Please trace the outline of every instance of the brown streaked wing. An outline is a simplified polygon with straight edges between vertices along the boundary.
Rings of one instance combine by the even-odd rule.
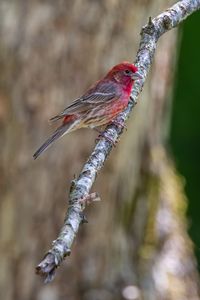
[[[117,86],[113,81],[111,82],[103,82],[101,81],[91,88],[81,97],[73,101],[71,105],[70,105],[66,108],[59,114],[49,120],[57,120],[71,114],[76,114],[88,111],[88,112],[95,107],[99,105],[101,105],[106,102],[106,104],[110,103],[111,101],[116,100],[120,97],[121,93],[120,94]]]

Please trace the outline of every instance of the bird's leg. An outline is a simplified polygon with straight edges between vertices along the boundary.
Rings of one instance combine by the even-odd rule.
[[[122,128],[122,129],[126,128],[124,129],[127,130],[127,127],[124,122],[121,122],[116,120],[112,120],[110,123],[110,125],[113,124]]]
[[[92,128],[99,133],[99,135],[96,139],[96,143],[97,142],[102,138],[100,137],[104,137],[105,139],[113,144],[113,146],[116,146],[116,142],[114,141],[113,140],[113,139],[107,136],[104,131],[102,131],[99,129],[95,127],[96,128]]]

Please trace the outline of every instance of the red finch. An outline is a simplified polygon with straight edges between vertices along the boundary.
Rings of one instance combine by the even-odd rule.
[[[52,121],[63,119],[62,124],[44,143],[33,155],[34,160],[56,140],[66,134],[77,129],[87,127],[93,128],[111,123],[114,118],[121,112],[123,111],[128,104],[134,80],[142,78],[138,72],[138,68],[129,62],[122,62],[111,69],[104,78],[95,83],[84,95],[74,101],[59,114],[49,119]]]

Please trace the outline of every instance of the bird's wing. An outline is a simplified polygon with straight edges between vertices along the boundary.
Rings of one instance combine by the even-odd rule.
[[[92,87],[81,97],[73,101],[71,105],[64,109],[61,113],[50,119],[51,121],[55,121],[60,119],[66,116],[67,115],[76,114],[88,111],[88,112],[92,109],[98,107],[98,105],[102,105],[103,103],[108,104],[113,101],[117,100],[121,95],[121,94],[117,88],[117,86],[112,82],[105,81],[105,82],[99,81],[101,82],[98,82]]]

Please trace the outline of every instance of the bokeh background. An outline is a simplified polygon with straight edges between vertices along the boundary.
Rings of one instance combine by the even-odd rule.
[[[123,60],[134,61],[140,38],[139,32],[150,16],[156,15],[176,1],[146,0],[139,1],[123,0],[73,0],[44,1],[30,0],[0,0],[0,194],[0,299],[9,300],[49,300],[148,299],[169,300],[199,299],[199,280],[198,267],[200,260],[199,248],[200,242],[198,210],[199,204],[199,167],[200,163],[199,102],[198,74],[200,62],[198,53],[200,14],[196,13],[185,21],[180,27],[164,35],[159,41],[153,65],[138,103],[128,122],[128,131],[124,133],[117,147],[113,151],[98,177],[93,190],[100,194],[102,201],[87,208],[88,224],[81,227],[70,256],[58,270],[54,282],[47,285],[35,274],[35,267],[49,248],[61,228],[67,206],[67,199],[70,182],[80,171],[95,144],[96,133],[90,130],[81,130],[65,137],[34,162],[31,155],[43,141],[55,128],[48,123],[49,118],[59,112],[111,67]]]
[[[199,101],[200,97],[199,81],[198,76],[200,66],[199,53],[200,37],[198,33],[197,33],[200,22],[200,16],[199,12],[197,12],[186,20],[179,28],[180,44],[178,52],[178,57],[174,91],[173,99],[170,141],[174,157],[176,161],[176,165],[182,175],[184,175],[185,181],[185,190],[189,200],[187,213],[189,221],[189,232],[195,244],[195,250],[198,261],[198,265],[200,269],[200,232],[199,234],[200,222],[199,214],[200,208],[199,204],[200,194],[199,186],[200,180],[200,159],[199,155],[200,151],[200,122],[199,113],[200,105]]]

